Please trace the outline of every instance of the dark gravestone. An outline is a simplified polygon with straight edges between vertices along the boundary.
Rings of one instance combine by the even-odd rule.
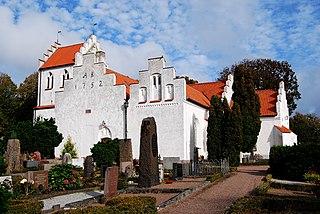
[[[27,180],[30,181],[34,181],[34,186],[35,188],[40,190],[44,189],[48,189],[48,171],[28,171],[27,174]]]
[[[173,178],[182,178],[183,176],[183,171],[182,164],[180,163],[173,163]]]
[[[115,166],[113,167],[109,167],[106,169],[105,180],[104,193],[104,197],[111,197],[117,194],[118,178],[119,171],[119,167]]]
[[[105,174],[108,167],[108,165],[104,165],[104,164],[100,166],[100,171],[102,178],[105,178]]]
[[[23,167],[26,168],[38,168],[39,166],[39,161],[33,160],[25,160],[23,163]]]
[[[141,127],[140,142],[140,153],[139,160],[140,164],[139,169],[139,186],[144,187],[151,187],[159,184],[159,175],[158,156],[157,133],[156,125],[155,121],[153,117],[143,119]]]
[[[94,167],[93,160],[92,156],[88,156],[85,158],[84,165],[84,178],[86,178],[93,177],[94,173]]]

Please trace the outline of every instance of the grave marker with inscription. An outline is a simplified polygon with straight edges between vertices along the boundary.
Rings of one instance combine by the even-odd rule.
[[[20,141],[17,139],[9,139],[7,145],[7,149],[5,155],[5,157],[7,164],[6,174],[8,175],[12,173],[14,171],[20,171],[21,167],[20,158]]]
[[[139,160],[140,164],[139,169],[140,172],[139,177],[139,186],[144,187],[151,187],[159,184],[159,174],[158,155],[157,132],[156,123],[154,117],[151,117],[143,119],[141,127],[140,148],[140,153]]]
[[[119,171],[119,167],[115,166],[113,167],[109,167],[106,169],[105,180],[104,193],[104,197],[111,197],[117,194],[118,178]]]
[[[27,180],[30,181],[34,181],[34,187],[40,190],[44,189],[48,189],[48,171],[28,171],[27,174]]]

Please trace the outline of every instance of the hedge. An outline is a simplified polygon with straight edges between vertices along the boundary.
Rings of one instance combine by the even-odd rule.
[[[10,199],[9,204],[8,214],[39,214],[44,206],[42,201],[30,200],[11,200]]]
[[[118,197],[112,198],[106,201],[106,206],[108,206],[112,207],[112,211],[115,212],[120,212],[125,213],[123,212],[132,213],[157,213],[156,203],[156,199],[153,197],[143,196],[145,197]]]
[[[210,181],[211,183],[217,180],[222,177],[222,174],[220,173],[215,173],[217,174],[209,175],[207,176],[206,181]]]
[[[269,164],[271,173],[274,178],[297,181],[304,181],[303,175],[310,170],[314,170],[320,174],[320,144],[302,144],[296,145],[290,147],[288,146],[284,147],[280,146],[271,147],[270,154]]]
[[[65,210],[67,211],[62,210],[55,213],[56,214],[93,214],[116,213],[134,213],[138,214],[141,213],[156,214],[157,212],[156,203],[156,199],[153,197],[144,196],[146,197],[118,197],[112,198],[106,201],[106,206],[103,207],[99,206],[95,207],[77,208],[79,209]]]
[[[246,196],[235,201],[225,213],[229,214],[234,213],[319,213],[320,200],[316,198],[306,197],[299,197],[277,196]]]

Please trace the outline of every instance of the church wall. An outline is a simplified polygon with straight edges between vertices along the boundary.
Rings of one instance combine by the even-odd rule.
[[[149,117],[154,117],[157,126],[158,146],[158,152],[162,158],[165,157],[179,157],[182,161],[185,157],[184,130],[183,108],[184,108],[183,102],[185,95],[185,79],[175,79],[175,72],[174,68],[169,68],[165,67],[163,57],[148,59],[148,70],[142,71],[139,72],[139,84],[131,85],[131,90],[128,111],[128,137],[132,139],[133,154],[133,158],[139,159],[141,124],[143,119]],[[153,76],[161,77],[161,84],[158,85],[158,79],[155,85],[157,86],[161,86],[160,94],[152,94],[156,91],[152,91],[154,88]],[[173,85],[173,99],[167,99],[166,94],[166,85]],[[145,101],[141,102],[141,88],[145,88],[146,93],[146,97]],[[157,98],[161,98],[158,101]]]
[[[207,157],[207,153],[206,142],[207,136],[206,132],[207,126],[207,110],[204,108],[187,101],[185,101],[184,104],[184,119],[185,117],[184,124],[185,148],[186,148],[184,156],[185,161],[186,160],[193,160],[194,158],[194,149],[195,147],[199,148],[198,153],[199,156],[204,155],[202,156]]]
[[[64,140],[55,150],[55,155],[59,156],[65,142],[69,135],[76,146],[79,157],[84,157],[91,154],[89,149],[104,137],[124,139],[124,111],[123,104],[126,97],[126,89],[124,85],[115,85],[116,81],[114,74],[105,74],[105,63],[95,63],[95,55],[90,53],[83,56],[84,63],[83,66],[74,66],[74,72],[73,79],[66,81],[64,91],[56,93],[56,106],[55,110],[58,129],[64,136]]]

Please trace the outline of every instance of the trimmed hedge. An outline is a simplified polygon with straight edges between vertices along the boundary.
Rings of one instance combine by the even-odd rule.
[[[320,172],[320,144],[301,144],[299,145],[295,145],[290,147],[288,146],[285,147],[279,146],[272,147],[270,150],[270,156],[269,163],[271,172],[274,178],[297,181],[304,181],[303,175],[309,171],[307,170],[315,170],[316,172]]]
[[[217,174],[209,175],[207,176],[206,181],[210,181],[211,183],[217,180],[222,177],[222,174],[220,173],[215,173]]]
[[[57,214],[93,214],[116,213],[131,213],[142,214],[146,213],[151,214],[156,214],[157,212],[156,203],[156,199],[153,197],[144,196],[146,197],[118,197],[112,198],[106,201],[106,206],[102,207],[91,207],[81,208],[70,210],[63,211],[65,210],[62,210],[55,213]]]
[[[156,199],[153,197],[143,196],[145,197],[118,197],[112,198],[106,201],[106,206],[111,207],[113,212],[130,213],[157,213],[156,203]]]
[[[10,199],[9,204],[8,214],[39,214],[44,206],[42,201],[30,200],[11,200]]]
[[[229,214],[234,213],[319,213],[320,200],[316,198],[306,197],[299,197],[277,196],[246,196],[235,201],[225,213]]]

